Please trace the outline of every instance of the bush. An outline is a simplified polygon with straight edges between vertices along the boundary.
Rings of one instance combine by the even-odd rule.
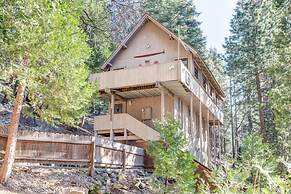
[[[278,160],[272,150],[267,143],[263,143],[261,137],[257,134],[251,134],[245,138],[242,144],[242,151],[240,156],[238,160],[234,161],[233,160],[225,161],[223,165],[222,165],[216,169],[212,176],[213,181],[216,186],[216,192],[224,194],[237,193],[256,194],[254,193],[265,194],[270,194],[277,193],[279,194],[288,193],[288,183],[290,187],[290,178],[288,181],[288,177],[281,176],[276,170],[279,164]]]
[[[170,193],[170,192],[179,193],[195,193],[196,178],[195,174],[196,168],[195,164],[193,162],[193,158],[191,154],[185,149],[186,141],[183,134],[181,127],[179,123],[173,119],[168,119],[164,122],[156,122],[155,125],[156,129],[160,132],[160,141],[151,142],[150,145],[149,152],[154,161],[154,175],[157,177],[162,177],[159,181],[156,179],[152,182],[152,186],[159,192]]]

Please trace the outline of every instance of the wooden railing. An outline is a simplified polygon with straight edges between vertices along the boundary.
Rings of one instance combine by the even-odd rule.
[[[192,75],[185,65],[180,61],[173,61],[173,62],[161,64],[157,64],[146,66],[138,67],[127,69],[115,70],[96,74],[92,74],[90,78],[91,81],[98,81],[100,91],[108,89],[114,89],[145,85],[154,84],[158,82],[168,82],[175,81],[180,82],[201,101],[210,112],[223,124],[223,113],[220,107],[216,103]],[[174,91],[176,88],[167,88]],[[179,91],[175,91],[177,95]]]
[[[173,61],[173,62],[161,64],[157,64],[146,66],[127,69],[123,69],[104,72],[90,75],[90,81],[98,81],[99,86],[99,90],[104,90],[108,88],[112,89],[121,88],[132,86],[136,86],[154,84],[158,82],[170,81],[174,80],[178,80],[178,61]]]
[[[109,141],[98,137],[95,142],[95,148],[93,142],[94,138],[91,136],[84,136],[39,132],[19,131],[18,136],[15,156],[15,160],[18,164],[22,162],[29,163],[54,164],[60,163],[64,164],[83,165],[89,165],[92,161],[92,151],[94,151],[94,166],[120,167],[127,168],[144,167],[144,149]],[[3,158],[5,151],[7,135],[4,133],[0,133],[0,150]]]
[[[201,86],[192,75],[185,65],[182,63],[179,64],[180,70],[180,76],[179,78],[182,83],[187,87],[189,91],[193,93],[209,110],[222,124],[223,122],[223,113],[221,109],[221,108],[218,107],[214,101],[210,96]]]
[[[159,140],[159,132],[143,123],[130,115],[126,113],[122,113],[118,114],[113,114],[112,123],[112,128],[115,129],[126,129],[137,136],[146,141],[149,140]],[[94,120],[94,128],[97,132],[98,134],[98,130],[110,129],[111,127],[110,116],[108,115],[99,115],[101,116],[96,116]]]

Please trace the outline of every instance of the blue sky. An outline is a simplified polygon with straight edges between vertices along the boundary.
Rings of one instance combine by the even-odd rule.
[[[234,10],[237,0],[193,0],[195,3],[198,12],[202,12],[198,19],[202,22],[201,27],[205,36],[207,37],[207,46],[208,48],[212,47],[216,48],[220,53],[224,52],[224,50],[222,46],[224,42],[224,38],[228,36],[230,34],[229,30],[230,26],[230,21],[234,12]]]

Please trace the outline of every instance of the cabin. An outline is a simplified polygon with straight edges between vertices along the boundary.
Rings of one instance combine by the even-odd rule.
[[[224,93],[215,78],[197,52],[189,45],[156,20],[149,15],[145,15],[137,24],[131,32],[112,54],[102,66],[102,72],[91,75],[90,79],[99,83],[100,96],[109,100],[108,114],[96,116],[94,120],[94,128],[98,134],[113,141],[138,146],[145,147],[149,140],[159,140],[160,134],[154,127],[154,120],[164,120],[169,116],[179,120],[186,138],[188,149],[194,156],[199,163],[209,168],[214,163],[216,158],[220,156],[220,130],[223,123],[223,105]]]

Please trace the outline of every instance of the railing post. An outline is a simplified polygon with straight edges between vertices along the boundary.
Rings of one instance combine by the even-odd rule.
[[[95,152],[96,148],[96,138],[97,134],[95,129],[94,132],[94,136],[92,137],[92,141],[90,146],[89,149],[89,155],[90,153],[89,158],[89,176],[94,176],[95,166],[95,154],[96,150]]]
[[[128,143],[127,138],[127,129],[125,127],[124,132],[124,143],[127,144]]]
[[[202,146],[203,141],[202,143],[203,139],[203,130],[202,126],[203,128],[202,124],[203,126],[202,121],[203,123],[202,116],[202,107],[201,96],[201,92],[199,87],[199,143],[201,155],[202,156],[203,149],[202,151],[203,145]]]
[[[161,92],[161,120],[162,122],[165,121],[165,90],[162,86],[160,90]]]
[[[193,100],[194,102],[193,94],[189,94],[191,95],[190,98],[190,131],[191,143],[193,143],[194,134],[194,130],[193,127],[194,129],[193,118]]]
[[[123,173],[125,171],[126,167],[126,153],[125,148],[123,148],[122,153],[122,167]]]
[[[208,156],[208,160],[207,162],[209,167],[210,163],[211,159],[212,159],[211,154],[210,146],[211,148],[210,139],[210,131],[209,118],[209,114],[210,114],[208,109],[207,108],[206,115],[206,131],[205,129],[206,135],[206,140],[207,144],[206,147],[207,145],[206,151]]]
[[[218,158],[221,159],[221,139],[220,124],[218,119],[217,132],[218,130],[218,148],[219,146],[218,154]]]
[[[112,141],[114,141],[114,137],[113,124],[114,107],[115,105],[115,97],[113,92],[111,92],[111,102],[110,117],[110,141],[114,142]]]

